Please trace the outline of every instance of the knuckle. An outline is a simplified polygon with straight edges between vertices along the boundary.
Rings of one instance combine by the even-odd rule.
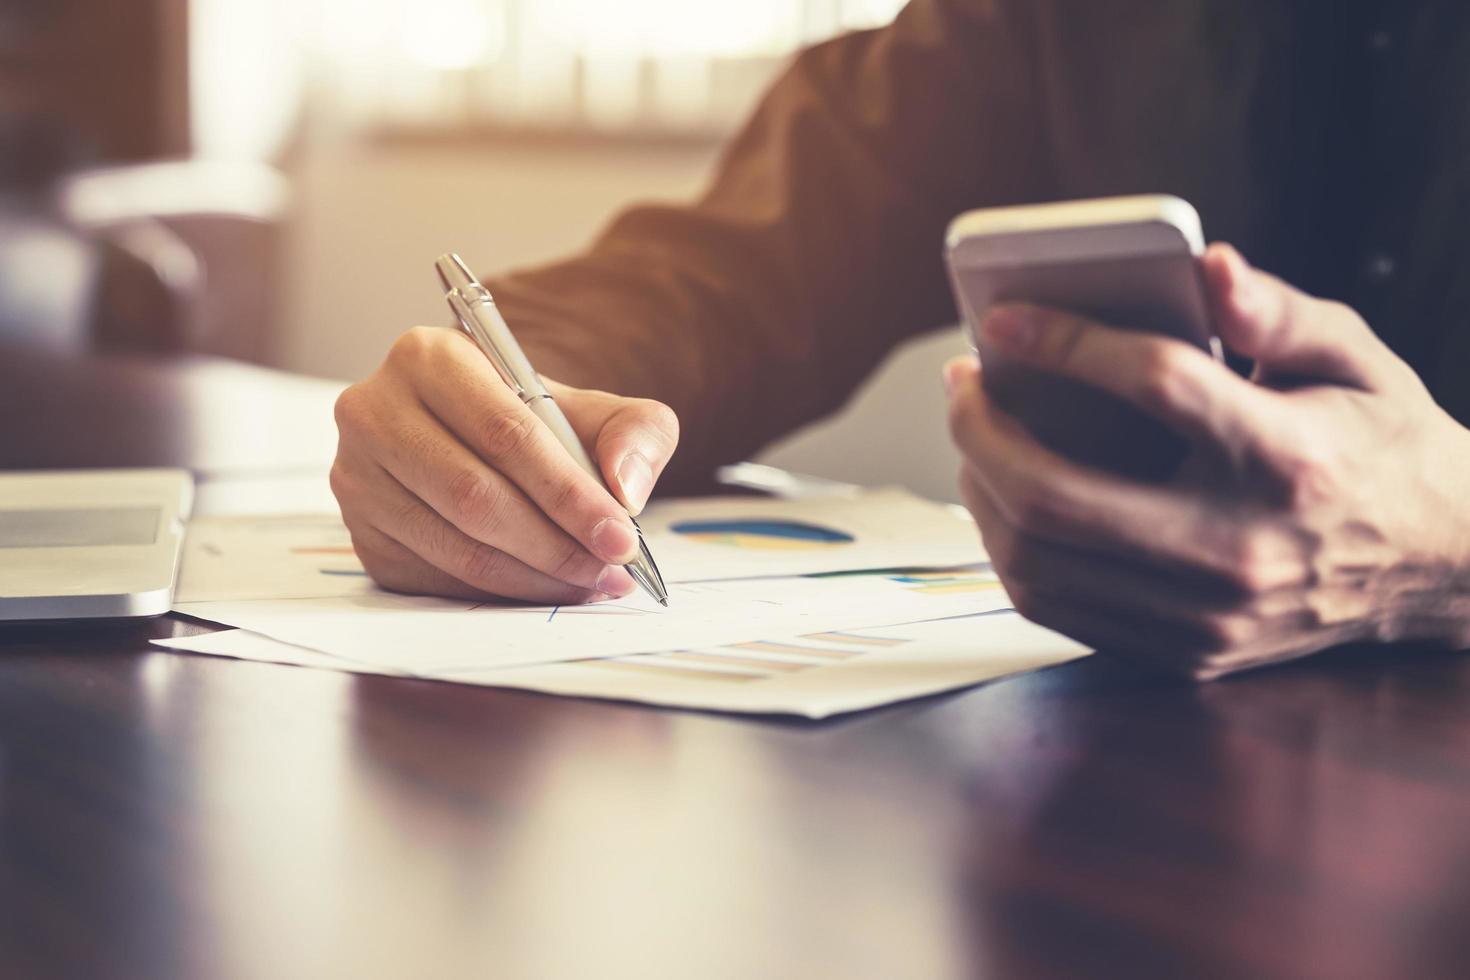
[[[386,564],[377,573],[369,572],[370,575],[379,586],[388,591],[406,595],[417,595],[426,594],[427,584],[418,580],[407,569],[395,564]]]
[[[383,529],[402,542],[412,551],[431,561],[431,556],[441,553],[445,542],[445,524],[440,518],[426,507],[416,502],[403,502]]]
[[[1012,580],[1008,581],[1003,578],[1003,584],[1013,607],[1017,613],[1029,620],[1036,621],[1044,614],[1043,604],[1040,600],[1036,591],[1026,583]]]
[[[366,573],[378,584],[388,587],[389,571],[381,556],[369,549],[355,542],[354,547],[358,557]]]
[[[595,581],[596,576],[600,571],[603,563],[574,543],[567,540],[560,548],[550,564],[552,577],[568,583],[574,583],[589,580]]]
[[[496,410],[489,413],[482,424],[481,437],[481,447],[493,458],[513,457],[523,453],[534,439],[536,422],[528,410],[518,404],[511,408]]]
[[[1012,582],[1019,582],[1012,569],[1013,559],[1009,539],[1000,531],[988,531],[981,529],[981,540],[989,559],[991,567],[1008,590]]]
[[[1025,494],[1013,506],[1013,519],[1016,527],[1023,531],[1034,531],[1047,525],[1048,521],[1047,505],[1041,497],[1033,494]]]
[[[1351,306],[1338,300],[1319,300],[1321,315],[1339,331],[1343,339],[1360,356],[1386,355],[1393,361],[1401,361],[1386,345],[1363,316]]]
[[[1211,615],[1204,618],[1195,625],[1199,640],[1192,659],[1196,663],[1202,662],[1209,655],[1229,648],[1233,637],[1227,621],[1221,617]]]
[[[1343,491],[1344,469],[1342,461],[1334,451],[1317,442],[1309,442],[1278,457],[1277,468],[1284,481],[1287,507],[1294,513],[1310,511],[1339,497]]]
[[[346,434],[357,430],[366,413],[365,401],[367,397],[361,383],[349,386],[341,392],[335,401],[333,410],[334,418],[340,433]]]
[[[1005,520],[994,512],[979,491],[965,487],[964,492],[985,550],[996,569],[1009,565],[1014,546],[1015,534]]]
[[[504,491],[496,486],[482,474],[471,469],[465,469],[456,473],[446,484],[445,491],[456,524],[480,530],[494,529],[500,522],[505,508]]]
[[[1184,350],[1177,342],[1167,338],[1147,335],[1137,335],[1133,338],[1143,345],[1141,356],[1143,373],[1163,377],[1168,377],[1178,372],[1184,359]]]
[[[979,491],[962,481],[960,487],[960,493],[988,551],[995,552],[991,547],[991,539],[994,538],[997,546],[1001,543],[1003,529]]]
[[[353,547],[364,570],[373,581],[384,588],[396,591],[405,591],[408,580],[400,564],[377,550],[355,533],[352,537]]]
[[[1042,326],[1041,335],[1051,342],[1040,345],[1040,352],[1044,359],[1059,365],[1065,365],[1075,360],[1079,354],[1083,338],[1093,325],[1088,321],[1072,315],[1053,311],[1041,311],[1036,314]]]
[[[1258,558],[1249,558],[1235,568],[1231,582],[1238,594],[1248,597],[1260,596],[1270,591],[1276,585],[1277,575],[1267,562]]]
[[[1149,344],[1142,354],[1136,382],[1139,401],[1145,409],[1167,409],[1179,403],[1183,396],[1182,389],[1185,383],[1184,365],[1178,351],[1170,344],[1159,342]]]
[[[442,341],[441,332],[438,328],[417,325],[401,334],[389,349],[387,360],[393,366],[411,369],[421,364],[430,357]]]
[[[983,520],[981,514],[981,509],[978,505],[981,497],[977,479],[973,474],[969,466],[961,466],[956,477],[955,485],[974,519],[983,526]]]
[[[1200,668],[1211,670],[1212,655],[1218,655],[1242,648],[1251,640],[1254,632],[1250,622],[1242,616],[1225,613],[1212,613],[1203,617],[1198,624],[1202,640],[1200,653],[1205,655],[1200,662]]]
[[[1045,555],[1035,539],[1023,532],[1017,534],[1007,545],[1007,572],[1011,579],[1021,584],[1045,582],[1047,572]]]
[[[970,419],[970,414],[965,405],[958,399],[951,399],[947,411],[947,422],[950,434],[954,442],[962,446],[966,445]]]
[[[1385,348],[1389,375],[1396,380],[1399,390],[1406,395],[1419,400],[1433,398],[1424,379],[1408,362],[1392,351]],[[1412,403],[1408,398],[1402,399],[1395,398],[1387,400],[1389,406],[1401,423],[1408,422],[1407,416],[1409,408]]]
[[[1033,480],[1022,480],[1016,487],[1013,520],[1017,528],[1023,532],[1040,532],[1057,526],[1065,521],[1067,509],[1061,494],[1056,490]]]
[[[439,460],[444,458],[452,444],[442,431],[431,425],[414,423],[384,434],[384,440],[390,440],[397,447],[399,455],[406,459],[419,460]]]
[[[339,505],[352,498],[354,480],[339,457],[329,470],[328,479],[329,486]]]
[[[360,527],[356,526],[353,521],[343,520],[347,529],[350,543],[356,556],[365,563],[369,560],[376,560],[376,551],[361,531]]]
[[[1279,583],[1278,563],[1272,549],[1260,536],[1246,535],[1236,541],[1234,547],[1229,550],[1225,570],[1225,579],[1236,593],[1245,597],[1257,596],[1269,591]]]
[[[1213,656],[1207,654],[1189,661],[1181,672],[1185,678],[1196,683],[1203,684],[1209,683],[1219,679],[1229,673],[1228,664]]]
[[[467,583],[479,586],[493,586],[503,577],[510,562],[504,552],[479,542],[468,539],[461,548],[454,563],[458,578]]]
[[[1325,317],[1338,322],[1355,331],[1371,334],[1371,329],[1364,318],[1351,306],[1339,300],[1327,299],[1318,300],[1322,305],[1321,310]]]
[[[359,559],[363,566],[364,570],[373,581],[384,588],[392,590],[401,590],[394,587],[401,586],[401,581],[395,568],[377,555],[370,553],[359,553]]]
[[[576,478],[566,478],[558,481],[549,488],[549,495],[546,499],[545,509],[548,514],[565,515],[588,512],[596,508],[596,502],[583,482]],[[598,518],[593,517],[594,524]]]
[[[648,399],[639,399],[639,406],[645,418],[645,424],[655,432],[666,444],[666,448],[670,451],[677,445],[680,435],[680,423],[677,415],[671,407],[659,401]]]

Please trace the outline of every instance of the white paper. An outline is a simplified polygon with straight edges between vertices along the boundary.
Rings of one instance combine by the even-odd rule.
[[[620,700],[682,708],[748,713],[785,714],[821,718],[968,686],[986,680],[1086,656],[1087,648],[1008,612],[831,633],[794,635],[735,645],[526,667],[415,673],[430,679],[522,689],[558,695]],[[363,673],[393,673],[240,630],[154,641],[167,648],[252,660]]]
[[[594,605],[550,607],[478,604],[455,600],[400,596],[382,592],[349,597],[176,604],[176,611],[383,669],[416,673],[471,670],[727,644],[789,634],[877,626],[966,615],[1010,607],[1008,598],[988,569],[950,573],[844,575],[831,578],[768,579],[671,585],[667,610],[642,594]]]

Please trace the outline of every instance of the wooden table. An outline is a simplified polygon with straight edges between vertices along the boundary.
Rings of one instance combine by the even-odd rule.
[[[164,653],[146,641],[202,627],[168,619],[110,630],[13,628],[0,635],[0,968],[5,977],[378,977],[881,978],[1078,976],[1462,977],[1470,966],[1470,659],[1402,650],[1360,650],[1202,687],[1174,684],[1100,657],[963,692],[825,723],[794,723],[655,710],[436,683],[358,676]],[[215,472],[322,467],[330,451],[330,386],[216,362],[153,363],[30,359],[0,357],[0,459],[11,465],[184,463]]]

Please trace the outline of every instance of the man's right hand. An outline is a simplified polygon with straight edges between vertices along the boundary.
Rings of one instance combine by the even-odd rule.
[[[635,555],[637,539],[628,514],[638,514],[678,442],[678,422],[672,410],[659,402],[567,387],[547,379],[545,383],[604,474],[611,494],[577,465],[553,436],[501,379],[485,356],[465,336],[445,328],[417,327],[401,336],[376,374],[341,394],[335,412],[341,438],[330,481],[356,550],[368,573],[383,587],[402,592],[477,598],[493,596],[547,603],[575,603],[628,594],[635,585],[622,566]]]

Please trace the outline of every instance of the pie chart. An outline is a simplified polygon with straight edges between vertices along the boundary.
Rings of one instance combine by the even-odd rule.
[[[730,520],[686,521],[673,524],[670,529],[675,533],[703,543],[752,550],[819,550],[853,543],[853,536],[838,530],[807,523],[781,520],[734,519]]]

